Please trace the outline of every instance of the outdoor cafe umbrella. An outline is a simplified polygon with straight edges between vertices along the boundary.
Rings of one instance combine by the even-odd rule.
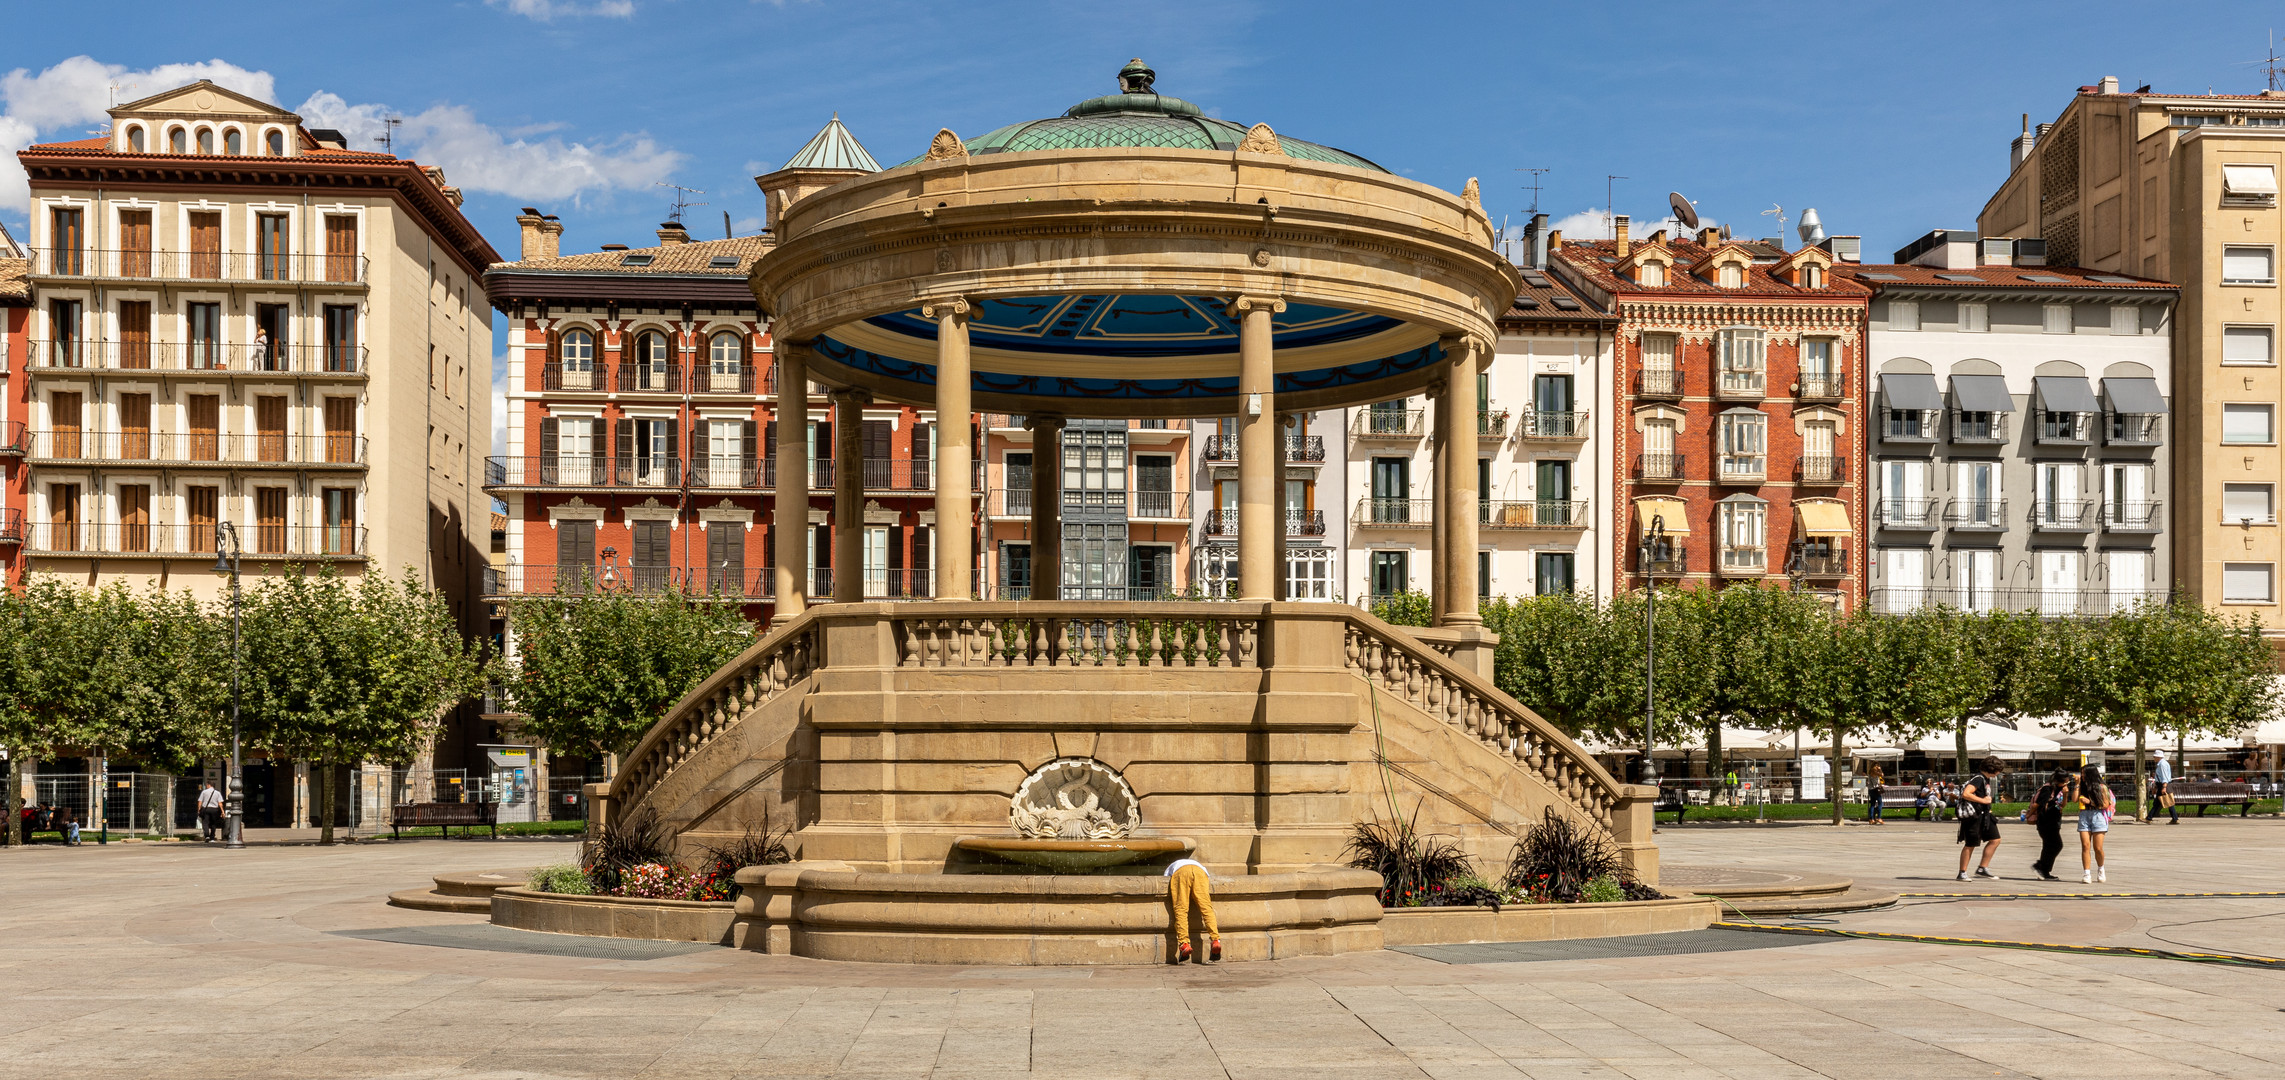
[[[2023,759],[2035,754],[2052,754],[2062,751],[2063,745],[2054,740],[1981,720],[1972,720],[1967,731],[1967,751],[1972,756],[1990,755],[2005,759]],[[1934,757],[1957,753],[1958,733],[1955,729],[1932,734],[1916,743],[1917,750]]]

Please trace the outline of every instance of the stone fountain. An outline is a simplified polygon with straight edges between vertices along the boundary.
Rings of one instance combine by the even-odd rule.
[[[1019,873],[1032,866],[1057,874],[1118,873],[1156,873],[1159,867],[1194,850],[1192,841],[1176,837],[1136,836],[1142,823],[1138,798],[1121,775],[1101,762],[1086,758],[1057,758],[1031,772],[1019,786],[1009,805],[1013,836],[969,836],[956,839],[948,871],[956,873]]]

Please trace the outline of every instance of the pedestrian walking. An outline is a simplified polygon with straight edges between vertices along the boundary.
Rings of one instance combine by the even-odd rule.
[[[2115,808],[2115,798],[2097,767],[2091,765],[2084,768],[2080,776],[2074,802],[2078,809],[2078,830],[2081,844],[2083,869],[2082,883],[2106,882],[2104,843]]]
[[[1974,871],[1974,877],[1997,878],[1989,867],[2001,840],[1998,820],[1994,810],[1997,794],[1997,777],[2002,765],[1997,758],[1988,756],[1979,763],[1979,773],[1960,788],[1958,811],[1958,841],[1962,846],[1957,881],[1971,880],[1970,865],[1978,846],[1982,846],[1982,856]]]
[[[1178,943],[1175,964],[1192,960],[1194,952],[1189,932],[1189,909],[1194,899],[1198,907],[1201,922],[1209,941],[1209,961],[1219,961],[1222,957],[1222,945],[1212,904],[1209,878],[1204,866],[1194,859],[1185,857],[1170,864],[1166,870],[1174,933]]]
[[[2074,777],[2068,771],[2057,770],[2035,794],[2031,809],[2031,815],[2041,841],[2040,855],[2032,866],[2042,880],[2058,880],[2051,871],[2063,848],[2061,826],[2065,804],[2075,796]]]
[[[197,807],[202,829],[202,842],[214,842],[222,828],[222,816],[223,798],[221,792],[209,782],[203,782],[198,796]]]
[[[2150,797],[2152,804],[2166,811],[2170,816],[2169,824],[2179,825],[2179,811],[2170,787],[2174,778],[2172,768],[2165,750],[2155,750],[2155,760]]]
[[[1883,824],[1884,794],[1884,768],[1878,763],[1872,763],[1867,781],[1868,799],[1867,820],[1876,825]]]

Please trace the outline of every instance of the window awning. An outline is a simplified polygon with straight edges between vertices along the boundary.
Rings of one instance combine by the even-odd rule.
[[[2012,412],[2014,408],[2013,400],[2003,376],[1985,374],[1981,375],[1951,375],[1951,385],[1957,409],[1969,412]]]
[[[1635,502],[1639,530],[1645,533],[1649,531],[1654,519],[1659,519],[1667,536],[1687,536],[1690,532],[1686,504],[1683,500],[1671,498],[1642,498]]]
[[[1942,400],[1933,375],[1920,373],[1881,374],[1881,388],[1885,402],[1884,408],[1891,410],[1941,410]]]
[[[1827,501],[1797,502],[1794,507],[1799,518],[1802,533],[1806,536],[1816,538],[1838,537],[1845,538],[1852,534],[1846,507],[1843,503]]]
[[[2034,381],[2040,407],[2045,411],[2076,413],[2095,413],[2101,410],[2085,377],[2063,376],[2037,376]]]
[[[2122,377],[2107,377],[2103,379],[2103,391],[2111,403],[2111,411],[2124,414],[2161,414],[2167,411],[2162,395],[2154,378]]]
[[[2224,194],[2236,196],[2276,196],[2279,190],[2274,168],[2266,165],[2223,165]]]

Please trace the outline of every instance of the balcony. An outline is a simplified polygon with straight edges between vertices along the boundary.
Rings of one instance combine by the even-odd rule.
[[[691,372],[689,392],[695,394],[739,394],[750,395],[755,392],[756,368],[749,365],[730,366],[723,370],[715,370],[711,364],[702,364],[694,367]]]
[[[2135,413],[2114,413],[2107,414],[2105,444],[2110,446],[2129,447],[2155,447],[2162,443],[2165,414]]]
[[[1884,409],[1879,413],[1881,441],[1894,444],[1926,444],[1935,442],[1937,412],[1932,410],[1908,409]]]
[[[1850,572],[1850,554],[1845,548],[1820,554],[1802,553],[1788,572],[1798,572],[1802,577],[1817,578],[1829,578],[1846,577]]]
[[[2040,412],[2037,418],[2036,443],[2043,445],[2084,446],[2092,444],[2096,414],[2085,412]]]
[[[1839,485],[1847,482],[1847,458],[1830,455],[1810,455],[1798,459],[1796,474],[1797,481],[1804,485],[1827,486]]]
[[[2095,509],[2097,504],[2091,500],[2039,500],[2034,503],[2029,514],[2029,522],[2034,532],[2078,533],[2091,532],[2097,528]]]
[[[1425,409],[1388,409],[1369,407],[1358,411],[1351,430],[1352,436],[1360,440],[1417,440],[1421,435]]]
[[[1636,393],[1638,397],[1656,399],[1680,399],[1683,395],[1683,384],[1682,373],[1676,369],[1646,369],[1638,374]]]
[[[613,458],[607,455],[589,456],[561,453],[551,456],[487,457],[487,470],[493,487],[510,490],[559,488],[576,489],[613,488],[674,489],[683,483],[682,462],[670,457]]]
[[[31,555],[117,558],[154,557],[215,558],[215,527],[211,524],[147,524],[34,522],[26,530],[25,550]],[[240,528],[245,559],[343,561],[363,560],[366,552],[366,529],[353,526],[291,526],[274,522],[262,522]]]
[[[1023,520],[1031,518],[1033,505],[1032,490],[1027,486],[1021,487],[997,488],[990,491],[987,498],[987,517],[998,519],[1010,519]]]
[[[1480,523],[1483,528],[1502,530],[1576,530],[1588,527],[1587,502],[1583,500],[1567,501],[1487,501],[1480,502]]]
[[[1798,401],[1827,403],[1838,402],[1844,399],[1846,394],[1846,373],[1805,373],[1799,376],[1794,395]]]
[[[1720,552],[1720,559],[1716,569],[1717,575],[1725,577],[1757,577],[1766,576],[1768,572],[1766,547],[1756,546],[1724,546]]]
[[[618,393],[683,393],[682,367],[671,364],[636,363],[616,364],[615,388]]]
[[[1325,459],[1324,437],[1320,435],[1288,435],[1283,439],[1286,464],[1322,464]],[[1203,440],[1201,454],[1204,461],[1213,464],[1236,464],[1240,456],[1240,436],[1217,434]]]
[[[1685,478],[1686,455],[1671,453],[1646,453],[1637,456],[1636,477],[1644,482],[1678,482]]]
[[[193,283],[218,281],[311,284],[339,287],[355,287],[365,285],[369,260],[356,255],[120,249],[69,250],[43,249],[32,252],[32,275],[45,278],[122,280]]]
[[[367,373],[368,351],[363,345],[335,344],[254,344],[211,342],[127,342],[80,339],[33,339],[29,344],[29,367],[34,371],[65,370],[147,371],[162,374],[186,373],[199,376],[296,374],[361,376]]]
[[[1636,547],[1635,559],[1638,572],[1654,578],[1661,577],[1672,577],[1679,578],[1688,574],[1688,550],[1678,545],[1673,546],[1663,554],[1653,553],[1651,558],[1644,560],[1639,543]]]
[[[1887,528],[1921,530],[1933,530],[1938,526],[1934,499],[1885,499],[1878,504],[1878,525]]]
[[[2159,501],[2124,502],[2113,501],[2105,503],[2102,521],[2102,531],[2115,534],[2153,534],[2162,530],[2164,522]]]
[[[1952,410],[1951,409],[1952,430],[1951,441],[1956,444],[2004,444],[2009,440],[2011,412]]]
[[[25,538],[22,511],[15,509],[0,509],[0,544],[22,544]]]
[[[1718,456],[1719,480],[1727,484],[1760,484],[1766,479],[1766,454],[1723,454]]]
[[[741,457],[709,457],[690,462],[687,470],[688,484],[693,488],[724,490],[759,490],[765,487],[764,463],[774,463],[774,459],[749,459]],[[671,474],[674,463],[666,461],[663,472]],[[638,469],[636,475],[641,475],[642,471]]]
[[[27,455],[31,460],[50,463],[116,464],[122,462],[147,462],[159,464],[310,468],[360,468],[366,465],[367,439],[358,436],[342,435],[229,434],[75,430],[30,431],[23,437]]]
[[[1944,514],[1946,523],[1952,530],[1967,532],[1998,532],[2007,530],[2007,504],[2005,499],[1955,499],[1948,503]]]
[[[1138,490],[1129,491],[1129,515],[1131,520],[1177,521],[1188,522],[1190,515],[1192,493],[1187,491],[1151,490]],[[1025,492],[1027,513],[1029,491]]]
[[[26,452],[28,443],[25,427],[21,421],[0,421],[0,456],[23,456]]]
[[[1716,397],[1721,400],[1760,400],[1766,396],[1766,374],[1759,370],[1726,370],[1718,373]]]
[[[1494,407],[1487,401],[1478,412],[1478,434],[1480,442],[1498,443],[1506,440],[1510,418],[1510,410]]]
[[[2051,618],[2097,616],[2130,610],[2140,604],[2166,601],[2167,591],[2154,589],[2004,588],[1964,588],[1957,586],[1903,586],[1870,589],[1869,606],[1875,613],[1900,614],[1942,607],[1974,612],[2005,611],[2032,613]]]
[[[1285,536],[1290,537],[1321,537],[1326,535],[1326,523],[1322,510],[1287,512],[1284,520]],[[1210,538],[1228,538],[1238,536],[1240,531],[1240,510],[1226,509],[1207,511],[1204,516],[1203,535]]]
[[[1528,441],[1573,441],[1587,438],[1589,414],[1585,411],[1551,412],[1528,410],[1521,414],[1517,438]]]
[[[1367,496],[1359,499],[1352,514],[1351,525],[1358,528],[1427,529],[1433,521],[1433,500],[1421,500],[1402,498],[1379,498]]]

